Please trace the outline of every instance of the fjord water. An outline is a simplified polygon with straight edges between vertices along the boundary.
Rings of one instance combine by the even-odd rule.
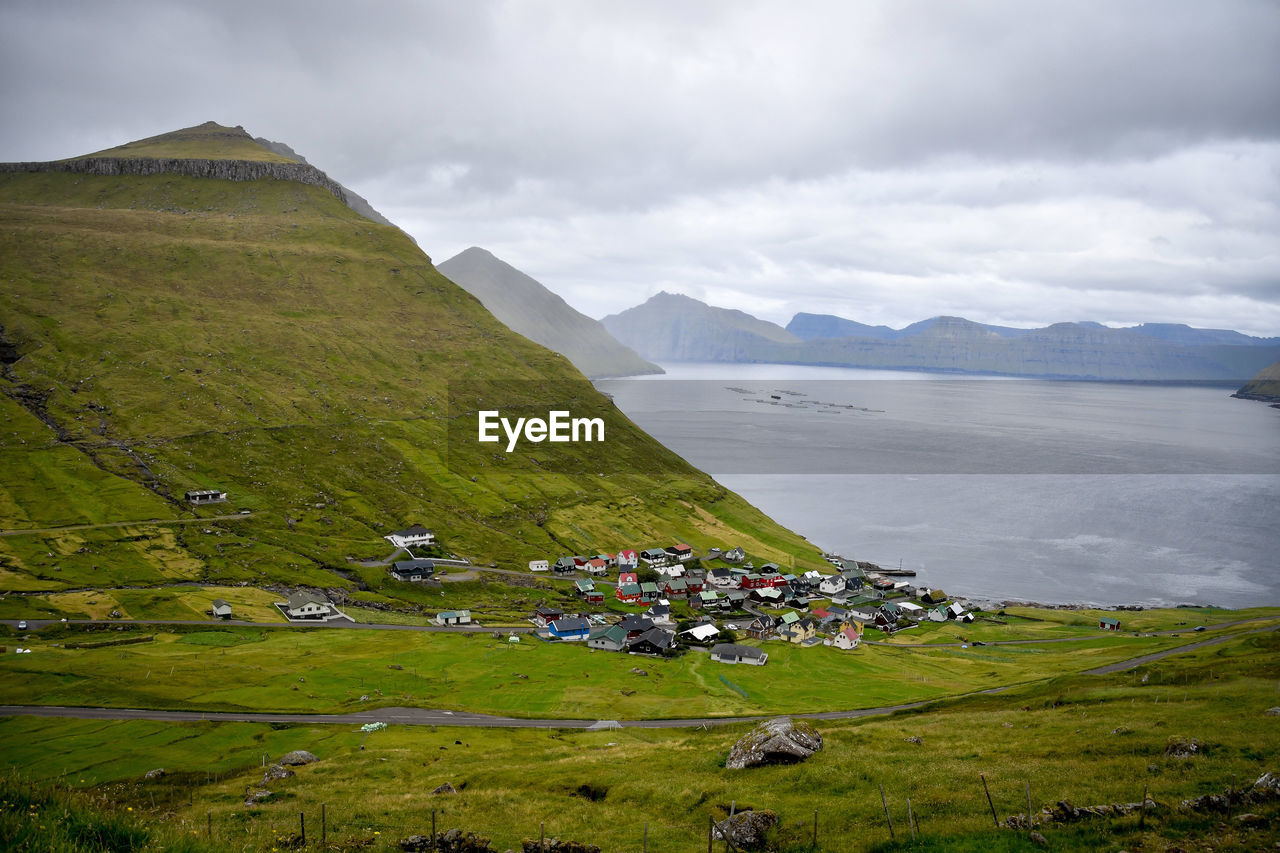
[[[919,571],[918,582],[971,598],[1066,603],[1172,605],[1186,602],[1236,607],[1280,602],[1280,411],[1257,402],[1232,399],[1230,387],[1017,380],[776,365],[675,364],[665,376],[599,382],[623,411],[656,438],[825,551]]]

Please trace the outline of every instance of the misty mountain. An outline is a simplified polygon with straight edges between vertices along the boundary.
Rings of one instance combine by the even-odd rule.
[[[889,369],[928,370],[1093,380],[1192,381],[1240,382],[1280,357],[1280,342],[1247,338],[1248,344],[1229,343],[1237,333],[1222,334],[1214,330],[1168,329],[1150,324],[1132,329],[1112,329],[1095,322],[1059,323],[1040,329],[1019,329],[981,324],[957,317],[932,317],[899,330],[869,326],[829,315],[797,314],[786,330],[741,312],[712,307],[691,298],[663,293],[638,306],[602,320],[614,335],[656,361],[770,362]],[[831,335],[845,330],[862,334]]]
[[[601,323],[618,339],[649,359],[680,361],[765,361],[753,355],[774,346],[789,346],[801,343],[800,339],[778,325],[756,318],[742,311],[713,307],[687,296],[660,292],[641,305],[602,319]]]
[[[566,357],[588,378],[598,378],[663,373],[661,368],[643,359],[632,349],[619,342],[597,321],[577,311],[541,283],[483,249],[472,247],[436,266],[439,271],[478,299],[498,319],[514,331]]]

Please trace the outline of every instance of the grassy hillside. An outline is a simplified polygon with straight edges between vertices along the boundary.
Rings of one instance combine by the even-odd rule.
[[[1263,369],[1239,390],[1235,395],[1247,399],[1254,399],[1269,402],[1280,402],[1280,361]]]
[[[776,810],[782,821],[770,850],[839,853],[852,850],[1038,850],[1025,832],[993,828],[991,807],[1001,819],[1025,812],[1028,790],[1035,811],[1065,799],[1079,806],[1139,802],[1145,789],[1154,802],[1146,814],[1037,825],[1052,850],[1262,850],[1280,841],[1277,801],[1245,805],[1237,799],[1230,811],[1179,809],[1182,800],[1248,788],[1264,772],[1276,772],[1280,733],[1266,710],[1274,704],[1280,641],[1273,631],[1113,675],[1060,677],[1001,694],[975,696],[893,716],[817,723],[825,748],[802,764],[729,772],[724,757],[746,726],[669,730],[631,728],[593,732],[395,726],[366,736],[351,726],[125,722],[23,718],[0,719],[7,763],[24,783],[5,792],[5,802],[23,801],[6,819],[24,827],[32,792],[57,781],[70,798],[106,818],[126,819],[145,831],[212,843],[217,849],[269,850],[299,831],[299,812],[305,813],[309,840],[316,842],[321,804],[326,808],[328,841],[338,849],[392,850],[407,834],[429,832],[433,810],[440,830],[457,827],[489,837],[499,851],[540,833],[592,843],[610,851],[642,851],[647,828],[648,850],[705,850],[708,818],[723,818],[730,807]],[[274,759],[291,749],[310,749],[321,761],[269,786],[277,797],[256,808],[244,807],[244,792],[261,780],[263,755]],[[1192,737],[1202,745],[1194,756],[1182,758],[1165,753],[1170,742]],[[907,826],[907,798],[923,837],[912,845]],[[447,781],[461,792],[454,796],[428,793]],[[895,843],[885,821],[881,786],[895,827]],[[54,817],[63,810],[40,801],[40,813]],[[167,775],[144,781],[143,773],[162,766]],[[811,847],[815,811],[818,817],[818,844]],[[989,808],[980,774],[987,779],[992,801]],[[1236,820],[1246,810],[1260,818]]]
[[[0,529],[25,529],[193,517],[182,497],[186,489],[216,487],[229,492],[230,504],[198,511],[205,516],[246,508],[255,512],[241,520],[142,531],[119,528],[0,539],[0,570],[44,589],[112,584],[126,578],[348,586],[347,557],[386,557],[384,534],[416,522],[434,527],[447,550],[485,562],[522,565],[531,558],[687,541],[699,547],[735,542],[769,560],[795,552],[798,565],[819,563],[816,551],[645,435],[591,387],[566,360],[507,330],[472,297],[442,276],[404,233],[363,219],[322,188],[278,180],[240,182],[170,175],[116,176],[43,172],[0,174],[0,332],[5,363],[0,388],[6,426],[0,436]],[[543,445],[508,455],[472,436],[476,408],[545,410],[553,403],[607,421],[605,445]],[[132,146],[139,157],[176,145],[207,158],[223,141],[216,133]],[[242,134],[232,134],[231,155],[243,154]]]

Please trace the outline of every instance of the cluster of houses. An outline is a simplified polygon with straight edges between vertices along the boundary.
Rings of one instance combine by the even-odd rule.
[[[653,548],[641,550],[625,549],[615,554],[602,553],[591,556],[576,555],[560,557],[553,563],[546,559],[530,561],[527,567],[534,572],[552,572],[558,574],[568,574],[580,571],[597,576],[609,575],[614,568],[621,571],[636,570],[641,564],[655,568],[677,567],[691,560],[694,556],[692,547],[684,542],[663,548]]]

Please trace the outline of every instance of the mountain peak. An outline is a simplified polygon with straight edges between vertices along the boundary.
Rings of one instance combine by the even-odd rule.
[[[102,158],[162,158],[258,161],[284,163],[296,163],[300,160],[272,150],[256,140],[242,126],[228,127],[210,121],[202,124],[138,140],[73,159]]]

